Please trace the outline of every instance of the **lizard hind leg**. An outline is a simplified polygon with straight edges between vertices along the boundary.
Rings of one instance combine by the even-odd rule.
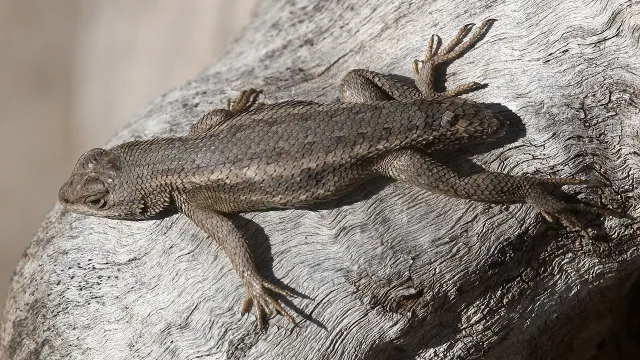
[[[495,21],[490,19],[483,22],[471,33],[475,24],[469,24],[465,25],[460,29],[455,37],[446,45],[442,48],[440,36],[434,35],[431,36],[428,48],[425,56],[423,60],[413,60],[413,67],[416,85],[427,99],[452,97],[481,88],[483,84],[476,82],[471,82],[457,86],[443,93],[436,92],[435,87],[434,78],[437,67],[443,64],[449,63],[457,59],[464,53],[474,46],[487,29]]]
[[[402,149],[390,153],[377,161],[372,169],[381,175],[440,194],[470,200],[492,203],[529,203],[539,210],[546,219],[552,221],[558,220],[570,228],[580,230],[585,237],[590,238],[589,231],[573,213],[578,212],[587,212],[621,218],[626,217],[617,211],[584,204],[577,204],[566,202],[556,197],[546,189],[547,185],[588,185],[592,181],[570,178],[552,178],[544,179],[525,176],[517,176],[501,173],[487,171],[464,176],[460,175],[448,167],[436,161],[427,155],[411,149]]]
[[[558,220],[563,224],[572,229],[580,231],[587,241],[591,238],[590,231],[578,218],[574,213],[579,212],[591,213],[619,218],[626,218],[627,216],[617,211],[582,203],[569,203],[555,197],[542,187],[540,183],[563,184],[571,184],[570,180],[575,180],[574,184],[585,184],[590,182],[577,179],[564,179],[569,181],[562,183],[558,182],[559,178],[545,179],[538,179],[530,178],[539,184],[532,184],[527,195],[526,202],[531,204],[540,211],[547,220],[551,222]]]

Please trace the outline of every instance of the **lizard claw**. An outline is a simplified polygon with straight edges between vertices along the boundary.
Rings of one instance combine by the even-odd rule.
[[[442,49],[442,39],[437,35],[432,35],[430,39],[428,48],[423,61],[424,63],[429,62],[435,65],[453,61],[474,45],[484,33],[485,31],[495,20],[491,19],[482,22],[470,36],[469,35],[475,24],[467,24],[461,27],[456,35]]]
[[[257,103],[258,100],[263,91],[252,88],[246,90],[242,90],[235,101],[228,99],[227,100],[226,110],[231,111],[235,115],[236,115],[249,110],[255,106],[260,106],[264,104],[260,103]]]
[[[619,218],[628,218],[630,217],[616,210],[608,209],[586,204],[578,204],[568,203],[554,197],[539,186],[535,186],[531,188],[527,201],[536,207],[546,219],[552,223],[558,221],[572,229],[580,231],[586,240],[591,240],[591,235],[590,230],[571,212],[575,211],[579,211],[597,214]],[[564,184],[588,184],[588,181],[577,179],[567,179],[556,178],[548,179],[548,183],[559,183],[562,179]]]
[[[193,125],[190,130],[188,136],[198,136],[215,131],[223,126],[232,118],[242,113],[261,106],[265,104],[257,101],[262,93],[262,90],[258,90],[251,88],[246,90],[241,91],[236,100],[227,99],[226,108],[224,109],[215,109],[203,115],[200,120]]]
[[[490,19],[483,22],[473,30],[476,24],[468,24],[461,27],[456,35],[444,46],[442,46],[442,39],[437,35],[432,35],[430,39],[426,53],[422,60],[415,59],[412,64],[415,77],[416,85],[427,99],[438,98],[446,98],[460,95],[484,87],[483,84],[476,82],[465,83],[443,93],[436,92],[434,83],[435,69],[442,64],[449,63],[455,60],[468,50],[473,47],[495,20]]]
[[[267,291],[271,291],[287,297],[294,297],[294,295],[287,291],[269,282],[258,275],[255,275],[245,281],[247,295],[241,307],[241,314],[247,314],[251,308],[255,306],[255,310],[257,319],[257,327],[261,330],[265,328],[265,314],[270,315],[277,313],[281,314],[290,322],[295,325],[297,324],[293,316],[288,311],[283,308],[281,304],[270,295]]]

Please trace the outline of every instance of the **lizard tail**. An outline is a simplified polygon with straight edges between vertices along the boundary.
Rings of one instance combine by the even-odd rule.
[[[592,178],[592,179],[567,178],[556,177],[552,177],[550,178],[546,178],[542,180],[546,183],[553,184],[562,186],[563,185],[585,185],[589,187],[604,187],[610,185],[605,182],[601,180]]]

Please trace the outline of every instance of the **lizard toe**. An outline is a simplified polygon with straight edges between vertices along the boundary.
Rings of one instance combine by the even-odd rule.
[[[261,278],[246,282],[247,296],[243,302],[241,310],[243,314],[246,313],[255,305],[255,311],[257,319],[257,327],[262,330],[266,323],[265,314],[270,316],[277,313],[285,317],[292,324],[297,325],[294,317],[281,305],[281,303],[267,292],[272,292],[289,297],[294,297],[291,293]]]
[[[591,213],[619,218],[626,218],[626,215],[616,210],[604,208],[588,204],[579,204],[569,203],[559,199],[549,193],[539,185],[535,185],[531,189],[527,198],[527,202],[535,206],[548,221],[553,222],[557,220],[569,228],[580,231],[585,239],[590,239],[591,235],[590,230],[572,213],[577,211]],[[565,179],[568,184],[570,180],[579,183],[577,179]]]

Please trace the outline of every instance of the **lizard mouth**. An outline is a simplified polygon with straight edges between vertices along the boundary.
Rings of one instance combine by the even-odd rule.
[[[63,205],[70,205],[72,204],[85,205],[94,209],[100,210],[106,208],[106,197],[109,192],[104,181],[96,173],[91,173],[85,176],[74,176],[64,183],[59,191],[58,198]]]
[[[69,180],[63,184],[59,191],[58,196],[58,200],[59,200],[61,204],[65,205],[65,206],[71,203],[72,199],[71,193],[70,192],[71,184],[71,180]]]

